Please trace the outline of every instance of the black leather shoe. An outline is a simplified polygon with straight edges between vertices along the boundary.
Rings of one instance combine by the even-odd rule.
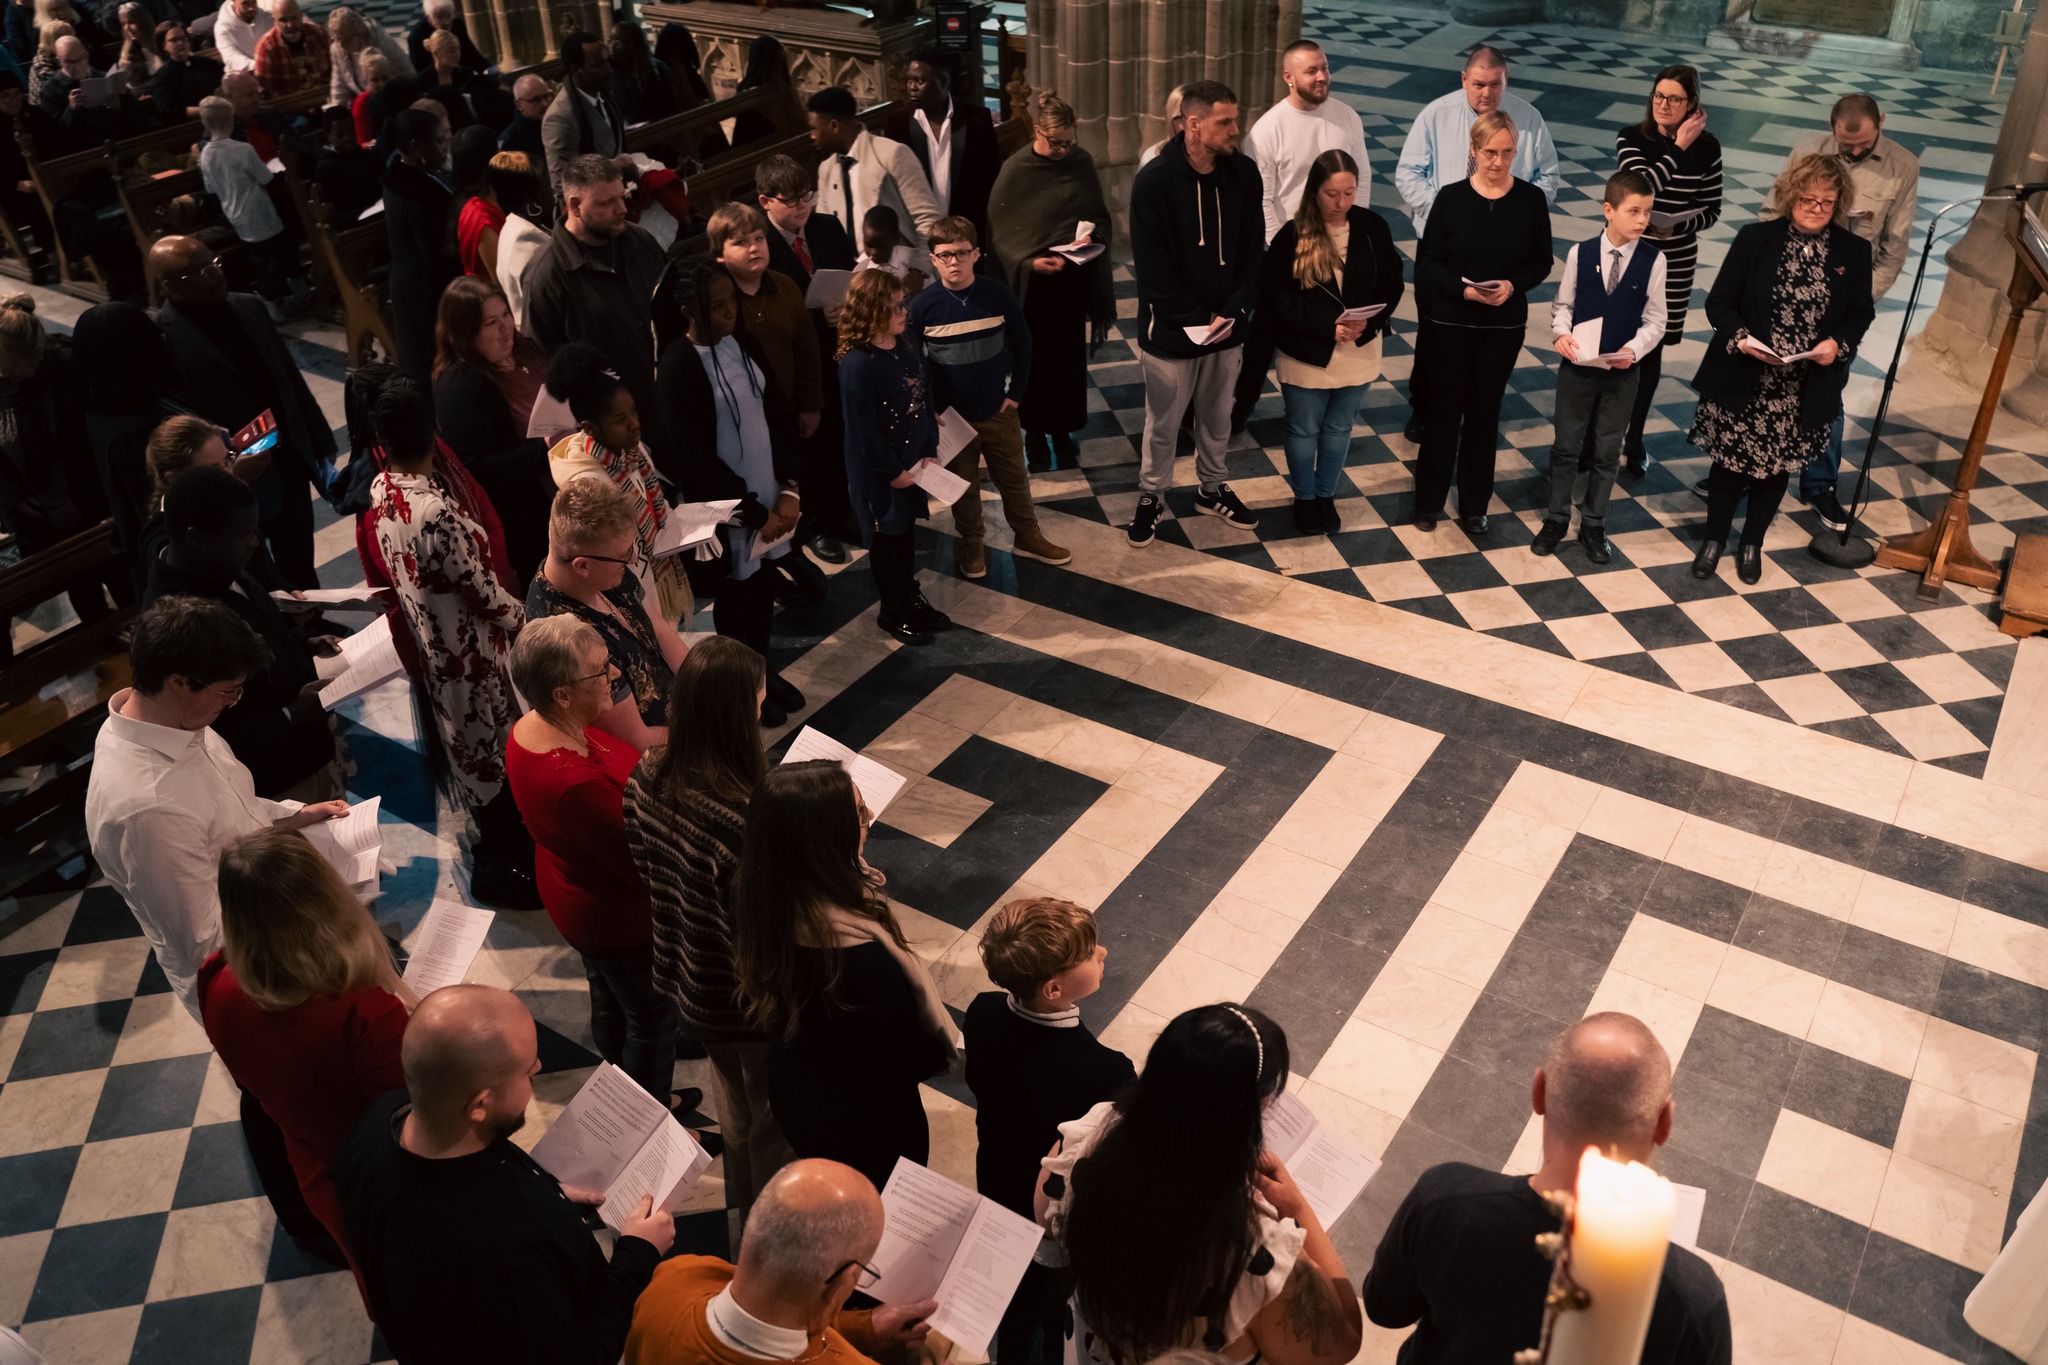
[[[1296,498],[1293,504],[1294,523],[1298,530],[1306,534],[1312,534],[1320,531],[1320,520],[1315,499]]]
[[[802,549],[766,562],[777,577],[776,591],[787,601],[812,602],[822,600],[826,594],[827,588],[825,577],[816,564],[811,562]]]
[[[1426,533],[1434,531],[1437,527],[1438,513],[1426,513],[1419,510],[1414,514],[1413,523],[1417,529]]]
[[[531,866],[523,867],[509,860],[496,858],[476,859],[471,876],[471,893],[481,905],[500,910],[536,910],[543,907]]]
[[[758,722],[763,729],[774,729],[787,723],[788,713],[776,703],[772,697],[763,701],[759,711]]]
[[[1647,471],[1647,460],[1645,452],[1635,452],[1624,457],[1620,473],[1626,479],[1632,480],[1642,477]]]
[[[1697,553],[1691,569],[1692,576],[1699,579],[1708,579],[1714,577],[1724,550],[1723,542],[1709,540],[1702,543]]]
[[[1342,530],[1341,515],[1337,508],[1333,497],[1320,497],[1314,500],[1321,530],[1327,534],[1334,534]]]
[[[1538,556],[1548,556],[1553,554],[1561,542],[1568,528],[1568,522],[1546,519],[1535,534],[1530,548],[1532,553]]]
[[[770,672],[767,676],[766,684],[767,698],[786,712],[801,711],[807,702],[801,690],[788,682],[778,673]]]
[[[1023,446],[1027,467],[1030,472],[1046,472],[1054,467],[1054,456],[1048,436],[1044,433],[1026,431],[1023,436]]]
[[[1759,582],[1763,571],[1763,560],[1761,547],[1746,544],[1738,546],[1738,576],[1743,583],[1753,586]]]
[[[1404,427],[1404,438],[1412,444],[1419,444],[1423,438],[1424,430],[1423,422],[1419,414],[1411,414]]]
[[[711,1158],[717,1158],[725,1149],[725,1141],[720,1134],[700,1129],[691,1129],[691,1135]]]
[[[1054,433],[1051,438],[1052,467],[1073,469],[1079,467],[1079,451],[1078,444],[1071,433]]]
[[[1588,528],[1582,526],[1578,534],[1579,543],[1584,549],[1590,561],[1598,566],[1610,563],[1612,556],[1610,544],[1601,528]]]
[[[882,632],[894,638],[900,643],[910,646],[927,646],[934,643],[934,636],[928,631],[906,621],[892,621],[888,616],[877,616],[877,625]]]
[[[809,551],[822,562],[837,565],[847,563],[850,556],[844,545],[833,537],[820,534],[812,538],[808,546]]]
[[[671,1109],[678,1114],[688,1115],[699,1108],[704,1097],[703,1089],[696,1087],[687,1087],[673,1090]]]
[[[921,591],[915,591],[909,603],[909,617],[912,624],[927,631],[948,630],[953,624],[950,617],[930,603]]]
[[[1487,534],[1490,530],[1490,518],[1484,513],[1473,516],[1464,517],[1461,523],[1463,530],[1470,536]]]

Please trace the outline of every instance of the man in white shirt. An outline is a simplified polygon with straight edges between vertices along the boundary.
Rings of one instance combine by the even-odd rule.
[[[93,857],[140,924],[172,989],[197,1020],[196,978],[201,965],[221,944],[217,875],[219,853],[229,842],[268,827],[301,828],[346,813],[342,800],[309,805],[257,797],[251,775],[209,725],[239,699],[247,675],[268,661],[262,640],[222,603],[193,597],[167,596],[151,604],[139,617],[128,651],[134,686],[115,694],[96,742],[84,812]]]
[[[924,234],[943,216],[915,156],[904,144],[871,133],[860,121],[854,96],[842,87],[826,87],[809,96],[807,107],[811,139],[819,154],[816,211],[838,218],[850,241],[857,246],[863,242],[862,223],[869,209],[884,205],[895,211],[903,237],[915,254],[913,265],[926,271]]]
[[[1265,233],[1268,243],[1298,211],[1310,166],[1321,153],[1334,149],[1348,153],[1357,165],[1358,207],[1369,207],[1370,170],[1360,114],[1344,100],[1331,98],[1331,77],[1327,56],[1316,42],[1304,39],[1291,44],[1283,54],[1282,81],[1289,91],[1288,97],[1268,108],[1246,135],[1244,149],[1259,168],[1265,191]]]
[[[212,32],[225,72],[254,71],[256,43],[274,26],[274,17],[256,0],[223,0]]]

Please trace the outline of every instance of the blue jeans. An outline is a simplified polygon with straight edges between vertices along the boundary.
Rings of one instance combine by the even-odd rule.
[[[621,1069],[653,1097],[666,1103],[671,1090],[679,1021],[673,1001],[653,984],[653,944],[605,953],[580,953],[589,983],[592,1031],[599,1055]]]
[[[1828,445],[1824,453],[1810,461],[1800,473],[1799,496],[1802,502],[1810,503],[1823,492],[1834,490],[1841,462],[1845,420],[1843,412],[1838,411],[1832,423]]]
[[[1290,481],[1296,500],[1334,497],[1349,453],[1353,425],[1365,391],[1365,385],[1333,389],[1306,388],[1282,384],[1286,426],[1285,445]]]

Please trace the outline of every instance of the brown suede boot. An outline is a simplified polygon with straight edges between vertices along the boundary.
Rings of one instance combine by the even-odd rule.
[[[1016,532],[1013,537],[1013,550],[1017,554],[1035,558],[1054,565],[1065,565],[1073,559],[1071,551],[1050,541],[1037,526]]]

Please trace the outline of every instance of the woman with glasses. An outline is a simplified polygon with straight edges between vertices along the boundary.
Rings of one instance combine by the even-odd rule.
[[[549,450],[550,467],[558,488],[587,473],[602,476],[627,495],[636,508],[634,557],[629,566],[654,596],[650,609],[671,626],[694,611],[689,583],[679,557],[654,557],[653,544],[670,514],[670,504],[648,448],[642,439],[642,419],[632,392],[604,354],[592,345],[577,343],[564,346],[549,362],[545,387],[552,398],[567,405],[577,426]]]
[[[1473,538],[1489,532],[1488,505],[1493,494],[1499,413],[1505,389],[1525,339],[1529,292],[1545,282],[1553,265],[1549,205],[1541,189],[1512,175],[1517,133],[1512,118],[1498,110],[1476,117],[1469,137],[1474,172],[1440,191],[1429,213],[1414,272],[1418,310],[1431,325],[1421,331],[1424,354],[1416,359],[1430,371],[1423,439],[1417,463],[1415,527],[1434,531],[1455,479],[1463,531]]]
[[[1739,502],[1748,500],[1736,571],[1745,585],[1760,582],[1763,542],[1792,474],[1826,449],[1856,346],[1873,319],[1871,245],[1842,225],[1854,207],[1854,185],[1838,158],[1813,155],[1798,159],[1781,174],[1769,195],[1776,217],[1745,227],[1737,234],[1708,297],[1707,314],[1716,331],[1693,382],[1700,398],[1689,440],[1713,456],[1708,478],[1708,515],[1692,574],[1703,579],[1714,576]]]
[[[862,858],[871,816],[843,767],[819,760],[770,767],[754,787],[734,893],[739,988],[755,1025],[771,1039],[769,1093],[774,1115],[797,1156],[840,1160],[882,1188],[900,1156],[923,1164],[929,1157],[929,1135],[919,1084],[949,1069],[957,1059],[956,1030],[925,964],[910,948],[881,888],[882,878]]]
[[[1133,1088],[1060,1127],[1061,1139],[1045,1159],[1036,1197],[1037,1219],[1065,1249],[1074,1279],[1074,1355],[1085,1365],[1151,1361],[1187,1347],[1219,1352],[1225,1361],[1260,1360],[1297,1365],[1341,1365],[1357,1355],[1364,1323],[1342,1258],[1292,1177],[1263,1141],[1266,1109],[1285,1089],[1290,1059],[1285,1031],[1259,1011],[1240,1004],[1213,1004],[1183,1012],[1161,1031]]]
[[[671,622],[645,608],[642,581],[633,570],[638,560],[637,503],[606,478],[587,475],[569,480],[555,496],[549,523],[549,554],[528,589],[526,604],[529,620],[567,614],[593,626],[605,643],[610,664],[609,706],[591,723],[639,751],[667,741],[666,711],[674,672],[689,651]]]
[[[1639,375],[1635,404],[1622,448],[1623,472],[1632,478],[1646,471],[1644,428],[1661,372],[1663,349],[1677,345],[1682,337],[1696,272],[1699,234],[1714,225],[1721,215],[1723,178],[1720,143],[1706,128],[1707,113],[1699,104],[1699,73],[1689,65],[1674,65],[1657,72],[1643,121],[1619,129],[1616,139],[1619,169],[1640,172],[1653,187],[1655,217],[1646,234],[1656,242],[1667,265],[1666,288],[1667,322],[1663,345],[1636,361]]]
[[[505,751],[506,778],[536,843],[535,870],[543,905],[556,928],[582,959],[589,983],[592,1032],[598,1053],[656,1098],[667,1099],[672,1084],[678,1021],[674,1005],[654,984],[653,926],[647,892],[634,868],[623,819],[624,790],[639,758],[638,749],[597,726],[610,707],[616,671],[605,641],[587,621],[563,614],[534,620],[520,635],[511,657],[512,680],[532,708],[512,727]]]
[[[1077,141],[1074,111],[1051,90],[1035,94],[1031,108],[1032,146],[1006,160],[990,192],[989,247],[1012,292],[1021,300],[1033,347],[1028,384],[1019,412],[1027,461],[1035,470],[1078,464],[1076,433],[1087,424],[1087,355],[1106,338],[1116,313],[1108,249],[1112,219],[1092,157]],[[1080,222],[1094,224],[1089,238],[1104,250],[1086,262],[1073,261],[1055,249],[1073,243]]]

